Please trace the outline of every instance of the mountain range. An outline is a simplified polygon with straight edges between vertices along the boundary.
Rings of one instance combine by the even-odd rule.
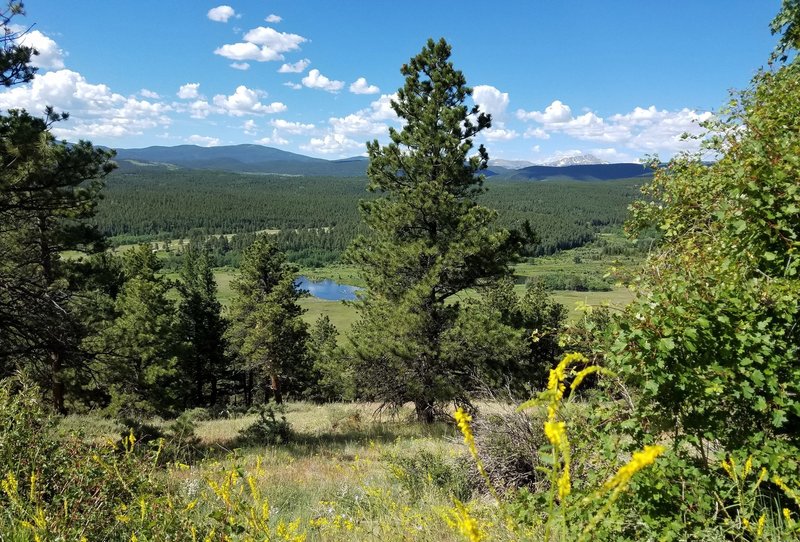
[[[193,145],[161,146],[133,149],[116,149],[116,160],[122,171],[150,168],[220,170],[244,173],[310,176],[354,177],[366,175],[368,159],[362,156],[336,160],[326,160],[259,145],[243,144],[230,146],[202,147]],[[591,155],[579,155],[543,165],[522,161],[491,160],[485,175],[518,180],[575,180],[586,181],[641,177],[649,176],[651,172],[639,164],[608,164]]]

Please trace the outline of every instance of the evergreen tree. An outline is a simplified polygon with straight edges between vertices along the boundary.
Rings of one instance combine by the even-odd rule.
[[[221,315],[221,305],[217,299],[217,287],[210,264],[207,251],[202,251],[191,245],[184,255],[184,260],[180,275],[181,282],[178,287],[182,297],[179,307],[179,323],[182,341],[186,344],[181,356],[181,369],[184,381],[188,388],[185,392],[187,406],[200,406],[215,405],[218,397],[218,384],[226,369],[225,342],[224,337],[225,323]]]
[[[343,349],[339,347],[337,340],[339,333],[327,315],[321,315],[309,330],[308,353],[313,372],[312,378],[313,382],[308,396],[313,400],[322,402],[350,400],[355,399],[354,378],[352,366],[348,365]]]
[[[519,236],[494,227],[497,212],[478,205],[475,198],[483,191],[480,171],[487,167],[488,155],[483,145],[471,156],[473,137],[490,125],[490,116],[464,104],[471,92],[462,73],[449,62],[451,50],[447,42],[430,40],[423,51],[400,69],[406,80],[391,107],[406,124],[400,132],[390,128],[390,143],[382,148],[376,140],[366,145],[370,160],[368,190],[380,192],[383,196],[360,204],[362,216],[371,233],[354,241],[347,258],[360,266],[369,290],[354,337],[358,359],[356,373],[376,396],[390,403],[414,402],[419,419],[433,421],[437,402],[454,400],[467,401],[467,378],[470,360],[443,354],[442,338],[454,324],[461,310],[458,303],[445,303],[453,295],[509,273],[509,265],[521,247]]]
[[[231,308],[231,321],[228,336],[236,353],[241,361],[245,376],[245,397],[248,404],[252,401],[252,385],[254,377],[262,379],[266,400],[271,392],[277,404],[283,402],[283,386],[305,371],[306,355],[307,326],[301,317],[303,311],[297,303],[302,294],[295,286],[297,269],[286,262],[284,254],[264,235],[260,235],[244,253],[238,275],[231,285],[235,293]]]
[[[103,184],[101,179],[113,169],[112,154],[83,141],[76,144],[57,143],[49,130],[51,123],[64,118],[48,110],[46,118],[35,118],[23,111],[12,111],[0,117],[0,285],[0,366],[5,374],[22,364],[31,367],[42,385],[51,389],[56,408],[63,413],[68,374],[74,378],[86,368],[87,354],[80,345],[87,333],[86,306],[92,294],[86,291],[85,261],[65,260],[61,255],[68,250],[94,254],[104,248],[103,237],[85,221],[92,217]]]
[[[7,87],[17,84],[31,81],[37,70],[31,63],[32,57],[39,54],[35,49],[20,44],[19,40],[27,31],[20,31],[12,27],[11,21],[15,16],[24,15],[24,7],[22,2],[16,1],[8,1],[5,8],[0,13],[0,85]]]
[[[123,267],[125,280],[114,307],[117,316],[95,340],[94,348],[106,353],[99,357],[97,370],[108,389],[111,397],[110,411],[116,414],[144,415],[172,413],[177,409],[182,392],[179,386],[178,357],[181,346],[177,325],[175,303],[168,298],[169,282],[159,275],[160,264],[148,245],[142,245],[123,254]]]

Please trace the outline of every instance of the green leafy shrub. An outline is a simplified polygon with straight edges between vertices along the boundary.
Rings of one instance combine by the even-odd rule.
[[[240,431],[238,441],[244,445],[254,445],[277,444],[285,443],[291,440],[293,433],[291,426],[286,419],[285,412],[285,407],[282,405],[275,406],[270,403],[261,406],[258,414],[259,418],[250,426]]]
[[[406,491],[415,499],[420,497],[431,488],[435,488],[447,495],[459,500],[468,500],[476,486],[471,481],[471,466],[457,457],[446,457],[438,453],[422,450],[413,455],[401,456],[391,456],[387,458],[390,471]]]

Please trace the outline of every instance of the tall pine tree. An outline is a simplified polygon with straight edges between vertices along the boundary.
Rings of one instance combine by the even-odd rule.
[[[366,145],[370,159],[368,190],[383,193],[381,198],[360,202],[363,220],[371,231],[354,242],[347,258],[360,266],[369,290],[354,337],[358,357],[357,372],[368,392],[389,403],[414,402],[419,419],[432,422],[439,401],[467,401],[471,360],[462,358],[451,348],[443,348],[443,339],[459,316],[460,305],[446,301],[460,292],[509,273],[509,265],[522,246],[519,236],[494,226],[497,212],[478,205],[476,199],[483,189],[479,172],[487,167],[488,155],[482,144],[474,154],[473,137],[490,126],[490,117],[465,103],[471,92],[462,73],[449,62],[451,47],[443,40],[429,40],[423,51],[400,69],[406,80],[391,107],[406,124],[400,132],[390,128],[390,144],[381,147],[376,140]]]
[[[179,328],[185,347],[181,355],[181,370],[184,382],[187,388],[184,392],[186,406],[204,406],[213,405],[217,402],[219,381],[224,374],[226,367],[225,343],[224,336],[226,326],[221,314],[221,305],[217,298],[217,287],[212,271],[207,251],[191,245],[185,252],[178,288],[182,297],[179,307]]]
[[[238,275],[231,285],[235,293],[231,308],[231,323],[227,335],[240,361],[244,376],[245,398],[248,405],[252,400],[253,380],[262,382],[266,402],[271,393],[277,403],[282,403],[284,382],[307,372],[305,366],[307,362],[306,350],[307,326],[301,317],[303,311],[297,303],[302,293],[295,288],[296,268],[286,262],[285,255],[264,235],[260,235],[244,253]]]

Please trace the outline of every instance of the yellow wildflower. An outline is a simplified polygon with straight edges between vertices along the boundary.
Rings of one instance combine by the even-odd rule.
[[[761,537],[763,534],[765,524],[766,520],[766,515],[762,514],[760,518],[758,519],[757,528],[757,537]]]
[[[35,473],[36,472],[32,472],[30,478],[30,485],[29,500],[33,502],[34,500],[35,502],[36,493],[35,489],[36,485],[37,477]]]
[[[566,437],[565,422],[557,422],[548,420],[544,424],[544,431],[550,443],[555,447],[560,448]]]
[[[779,477],[773,477],[773,482],[789,497],[800,507],[800,499],[796,493]]]
[[[471,516],[466,506],[458,500],[454,498],[454,509],[448,510],[444,518],[448,525],[457,530],[471,542],[481,542],[485,537],[476,519]]]
[[[18,482],[16,478],[12,472],[8,472],[4,480],[0,481],[0,486],[6,494],[10,499],[15,500],[18,490]]]
[[[472,430],[470,424],[473,418],[460,407],[459,407],[454,414],[458,426],[464,437],[464,441],[467,445],[473,457],[477,457],[477,451]]]
[[[611,478],[602,486],[602,491],[625,486],[636,473],[651,464],[655,462],[656,458],[664,452],[665,448],[659,445],[647,446],[642,450],[634,453],[632,459],[625,465]]]
[[[747,477],[752,468],[752,456],[749,456],[747,459],[745,464],[743,476]]]

